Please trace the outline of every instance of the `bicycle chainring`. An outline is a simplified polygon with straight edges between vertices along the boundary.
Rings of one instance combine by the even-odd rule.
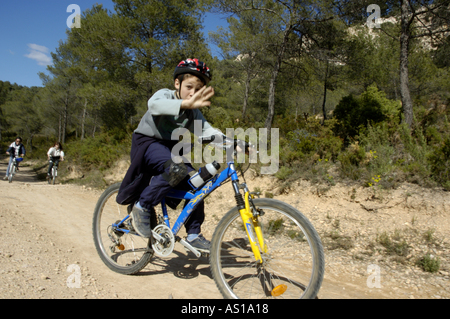
[[[170,255],[173,251],[175,243],[175,238],[170,228],[164,224],[160,224],[153,229],[153,231],[160,235],[160,236],[164,238],[164,243],[162,243],[156,239],[152,237],[152,247],[156,255],[160,257],[166,257]]]

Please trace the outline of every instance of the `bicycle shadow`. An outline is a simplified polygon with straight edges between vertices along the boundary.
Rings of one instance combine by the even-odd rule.
[[[172,257],[162,258],[154,255],[149,264],[140,272],[136,276],[150,276],[169,273],[173,273],[175,277],[183,279],[192,279],[198,277],[200,274],[213,279],[209,264],[209,257],[203,257],[197,258],[192,252],[187,252],[187,255],[177,250],[174,250],[171,256],[176,255],[176,257]],[[245,266],[249,263],[242,261],[242,256],[240,256],[241,262],[234,260],[232,264]],[[226,241],[222,245],[224,250],[224,254],[227,255],[227,250],[230,246]],[[234,243],[239,242],[245,243],[245,238],[233,240]],[[248,252],[251,253],[251,248],[248,246]],[[208,267],[201,267],[206,266]]]
[[[175,249],[170,257],[164,258],[154,255],[149,264],[140,272],[135,276],[150,276],[171,273],[176,277],[182,279],[192,279],[198,277],[200,274],[212,279],[212,275],[209,266],[209,259],[206,257],[197,258],[193,253],[189,252],[185,254]],[[208,267],[201,267],[206,266]]]
[[[209,264],[209,259],[204,257],[197,258],[194,254],[190,253],[184,254],[179,251],[174,250],[171,256],[176,255],[176,257],[168,258],[162,258],[154,256],[150,262],[137,276],[150,276],[171,273],[176,277],[182,279],[192,279],[196,278],[201,274],[211,279],[213,279]],[[227,272],[227,265],[223,269],[225,278],[227,278],[228,285],[233,286],[239,282],[250,280],[254,282],[254,278],[258,278],[263,294],[271,299],[274,288],[282,283],[288,286],[294,286],[301,291],[305,291],[307,287],[307,283],[305,284],[292,279],[288,278],[281,274],[270,272],[263,267],[259,267],[255,264],[252,268],[256,272],[247,274],[239,272],[239,277]],[[237,238],[230,242],[222,242],[222,257],[226,259],[231,269],[249,269],[249,264],[252,264],[252,252],[245,238]],[[231,248],[237,244],[244,251],[249,255],[236,255]],[[294,298],[294,296],[283,296],[289,298]]]

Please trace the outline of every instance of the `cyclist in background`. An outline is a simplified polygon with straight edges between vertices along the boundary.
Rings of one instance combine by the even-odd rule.
[[[64,160],[64,153],[62,144],[59,142],[55,142],[53,146],[48,150],[47,154],[49,162],[49,166],[47,176],[47,180],[50,176],[51,172],[54,164],[57,168],[58,167],[59,162]]]
[[[8,166],[6,172],[6,176],[2,179],[7,181],[9,173],[9,169],[14,158],[17,157],[23,157],[26,153],[24,145],[22,143],[22,139],[21,137],[17,137],[15,141],[10,145],[6,152],[7,155],[10,155]],[[17,169],[18,171],[18,167],[19,163],[17,163]]]

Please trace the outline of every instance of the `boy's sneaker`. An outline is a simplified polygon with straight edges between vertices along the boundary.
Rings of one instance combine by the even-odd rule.
[[[156,219],[156,213],[153,208],[150,210],[144,209],[146,208],[140,209],[135,204],[131,211],[130,216],[132,219],[132,225],[135,231],[142,237],[146,238],[150,238],[152,233],[151,230],[155,227],[157,222]]]
[[[8,176],[3,177],[3,180],[7,180],[8,178]]]
[[[200,235],[191,241],[188,241],[189,244],[193,247],[202,252],[209,253],[210,251],[211,243],[203,237],[204,236],[200,234]]]

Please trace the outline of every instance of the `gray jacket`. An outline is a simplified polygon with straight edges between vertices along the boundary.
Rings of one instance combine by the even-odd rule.
[[[175,95],[176,90],[162,89],[154,94],[148,101],[148,110],[141,120],[135,132],[141,134],[159,139],[168,140],[172,140],[172,135],[173,131],[179,128],[184,128],[197,135],[206,137],[222,133],[217,129],[213,128],[206,120],[199,109],[181,109],[181,99],[177,99]],[[198,125],[195,127],[195,122]],[[197,122],[193,121],[198,120]]]

